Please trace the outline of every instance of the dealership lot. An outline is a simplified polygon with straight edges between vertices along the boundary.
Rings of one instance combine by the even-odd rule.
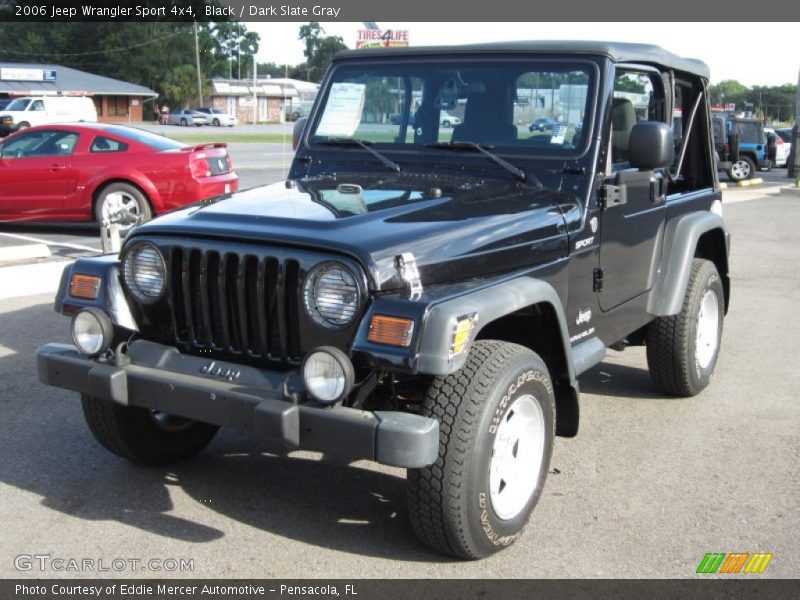
[[[765,193],[764,187],[727,190],[725,215],[733,236],[731,309],[726,321],[722,354],[712,386],[696,399],[660,397],[650,383],[642,348],[615,353],[582,377],[582,430],[576,439],[558,439],[544,495],[522,540],[502,554],[478,563],[459,563],[432,553],[415,542],[405,510],[403,471],[362,462],[352,465],[313,453],[286,451],[235,432],[224,431],[196,459],[162,469],[134,467],[97,446],[83,422],[80,406],[72,394],[37,383],[33,353],[42,342],[68,341],[67,319],[52,312],[53,279],[30,273],[100,247],[95,227],[0,227],[1,244],[11,236],[39,239],[51,250],[51,257],[22,259],[5,268],[17,268],[15,280],[40,279],[52,290],[0,300],[0,403],[6,411],[0,422],[0,512],[5,528],[0,545],[0,577],[93,575],[39,568],[39,563],[17,558],[37,554],[66,559],[89,559],[110,569],[103,576],[294,577],[690,577],[706,552],[769,552],[775,555],[763,576],[795,577],[800,561],[796,532],[800,524],[800,442],[795,430],[800,417],[795,388],[800,381],[793,352],[800,326],[792,316],[800,283],[796,222],[800,212],[800,196]],[[249,170],[255,183],[280,179],[284,157],[255,145],[232,156],[242,179]],[[768,191],[787,181],[778,170],[766,175]],[[112,560],[123,559],[125,569],[111,569]]]

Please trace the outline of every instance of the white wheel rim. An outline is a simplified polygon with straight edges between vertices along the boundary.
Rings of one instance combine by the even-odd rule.
[[[495,514],[502,520],[513,519],[526,507],[535,489],[543,463],[545,442],[545,423],[542,408],[532,395],[522,395],[511,405],[497,429],[492,450],[489,478],[491,503]]]
[[[119,192],[122,198],[121,207],[135,216],[140,221],[142,216],[140,206],[137,200],[131,195],[124,192]],[[109,203],[104,199],[101,209],[103,220],[109,219],[110,211]],[[120,230],[126,231],[134,226],[133,225],[120,225]]]
[[[736,162],[732,165],[731,170],[733,174],[736,179],[744,179],[748,176],[750,172],[750,168],[749,163],[741,160]]]
[[[718,343],[719,323],[719,305],[716,293],[712,290],[707,290],[704,295],[701,301],[697,322],[696,345],[696,360],[698,365],[701,369],[705,369],[710,365],[717,350]]]

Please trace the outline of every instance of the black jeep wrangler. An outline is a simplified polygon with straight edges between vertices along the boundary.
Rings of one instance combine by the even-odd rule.
[[[578,431],[580,375],[604,359],[606,349],[645,344],[652,380],[666,394],[690,397],[704,390],[715,370],[729,297],[728,246],[713,152],[707,66],[648,45],[583,42],[524,42],[442,48],[365,49],[341,53],[333,62],[302,133],[288,180],[185,207],[132,230],[119,255],[78,260],[64,273],[55,310],[72,317],[73,346],[50,344],[38,349],[38,372],[42,382],[79,392],[89,429],[107,450],[134,461],[159,465],[191,456],[207,445],[221,425],[287,445],[408,468],[409,517],[417,536],[437,550],[464,558],[486,557],[517,540],[544,488],[555,435],[574,436]],[[551,131],[529,131],[535,111],[547,111],[556,123]],[[457,110],[464,120],[452,129],[441,126],[440,112]],[[681,108],[684,121],[680,145],[674,145],[672,113]]]

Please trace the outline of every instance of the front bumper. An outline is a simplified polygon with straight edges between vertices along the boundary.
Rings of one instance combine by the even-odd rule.
[[[419,468],[432,464],[438,456],[439,424],[434,419],[401,412],[365,411],[344,407],[326,407],[312,401],[306,401],[296,390],[298,378],[294,372],[284,373],[185,355],[170,347],[139,339],[131,344],[117,364],[90,359],[68,344],[46,344],[37,350],[38,377],[43,383],[104,399],[122,405],[161,411],[196,420],[243,431],[264,439],[281,442],[291,447],[322,451],[353,459],[367,459],[392,466]]]

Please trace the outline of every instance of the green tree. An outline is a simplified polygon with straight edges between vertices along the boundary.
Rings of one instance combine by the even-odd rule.
[[[305,77],[308,81],[320,82],[334,55],[347,48],[340,36],[325,36],[324,31],[318,22],[312,22],[300,27],[298,39],[302,40],[305,46],[304,53],[306,58]]]

